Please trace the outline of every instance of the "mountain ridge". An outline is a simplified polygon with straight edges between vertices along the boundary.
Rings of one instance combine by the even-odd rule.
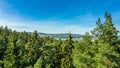
[[[68,38],[69,33],[46,33],[38,32],[39,35],[43,37],[46,36],[48,36],[52,38]],[[72,37],[75,38],[82,38],[83,35],[79,34],[77,34],[71,33]],[[27,33],[32,34],[34,32],[29,32]]]

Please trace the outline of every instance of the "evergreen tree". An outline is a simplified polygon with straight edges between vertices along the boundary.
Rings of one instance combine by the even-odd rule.
[[[97,24],[97,28],[95,28],[92,32],[95,37],[98,38],[98,42],[105,43],[109,43],[109,45],[116,45],[117,39],[118,41],[118,35],[117,37],[118,31],[114,26],[112,22],[112,20],[111,15],[106,12],[105,15],[105,22],[102,24],[99,17],[99,20],[98,18]]]
[[[18,68],[23,68],[25,65],[23,60],[25,53],[26,50],[25,49],[26,40],[24,38],[26,37],[23,32],[18,35],[18,39],[16,43],[17,47],[16,45],[17,51],[16,49],[17,53],[17,57],[18,63],[16,64],[20,67]]]
[[[16,58],[17,56],[16,57],[17,52],[16,49],[17,51],[16,47],[17,37],[17,32],[15,30],[11,35],[10,33],[9,40],[6,51],[5,50],[4,60],[3,58],[4,62],[4,67],[7,68],[17,68],[17,64],[16,63],[18,62]]]
[[[7,27],[3,28],[4,27],[0,27],[0,59],[2,60],[4,57],[4,52],[6,49],[8,42],[8,37],[11,31],[9,31]]]
[[[73,61],[72,56],[72,52],[73,48],[74,48],[72,43],[73,43],[71,34],[70,32],[68,40],[66,40],[62,46],[62,51],[61,49],[62,53],[63,57],[62,56],[61,63],[61,68],[73,68],[74,67],[72,61]]]
[[[36,31],[31,35],[29,35],[28,42],[25,46],[26,46],[26,54],[24,56],[24,60],[26,63],[26,65],[32,65],[33,67],[34,64],[40,56],[40,49],[38,49],[42,46],[42,42],[38,39],[40,38],[37,33],[37,31]]]
[[[97,39],[97,45],[96,47],[98,51],[97,55],[99,54],[99,56],[101,55],[101,61],[104,62],[103,66],[105,64],[105,66],[107,66],[109,68],[109,67],[112,67],[114,68],[119,66],[119,60],[115,60],[120,57],[119,56],[120,54],[117,52],[118,47],[117,46],[116,44],[117,44],[117,41],[118,41],[118,36],[117,36],[117,33],[118,33],[117,29],[114,26],[112,22],[112,18],[111,18],[111,15],[107,13],[107,12],[105,13],[105,22],[102,24],[99,18],[97,22],[97,28],[94,29],[94,31],[92,31],[93,34],[96,39],[95,39],[95,43]],[[100,60],[99,57],[95,56],[97,59]],[[106,61],[102,61],[103,59],[105,59]],[[104,58],[102,58],[103,56]],[[108,61],[108,63],[106,61]],[[92,47],[92,48],[94,48]],[[115,57],[113,58],[113,57]],[[105,59],[106,58],[106,59]],[[100,62],[99,62],[100,63]],[[98,66],[98,65],[97,65]]]
[[[82,45],[84,45],[86,47],[92,44],[92,36],[90,36],[88,32],[82,37]]]

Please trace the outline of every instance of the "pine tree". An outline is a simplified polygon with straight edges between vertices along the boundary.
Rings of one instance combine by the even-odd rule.
[[[18,68],[24,68],[25,64],[24,63],[23,58],[25,54],[25,50],[26,52],[25,48],[26,40],[25,41],[26,34],[25,36],[23,32],[21,33],[19,33],[17,42],[16,43],[17,46],[16,47],[17,51],[16,49],[17,53],[17,57],[18,63],[16,64],[20,67]]]
[[[38,38],[40,38],[38,34],[37,35],[37,31],[36,30],[33,34],[28,36],[29,38],[28,39],[28,43],[25,45],[26,49],[26,54],[24,56],[24,60],[27,66],[28,65],[32,65],[33,67],[34,64],[40,56],[41,54],[40,48],[42,45],[42,43],[40,39]]]
[[[120,54],[117,52],[118,47],[116,46],[118,39],[117,33],[118,33],[117,29],[115,28],[112,22],[112,20],[111,15],[106,12],[105,15],[105,22],[103,23],[101,23],[100,18],[98,19],[97,24],[97,28],[95,28],[92,32],[94,36],[94,38],[96,38],[94,42],[96,43],[92,48],[96,48],[95,49],[97,52],[96,54],[94,51],[95,56],[96,55],[94,58],[97,62],[95,63],[100,64],[103,66],[106,66],[107,68],[112,67],[114,68],[119,66],[120,64],[119,65],[119,60],[115,60],[118,59]],[[103,64],[99,63],[101,62],[105,63]],[[95,66],[97,67],[100,65]],[[95,50],[93,49],[91,49],[93,50]],[[96,42],[97,40],[97,43]],[[105,60],[107,61],[104,61]]]
[[[111,15],[106,12],[105,15],[105,22],[102,24],[99,17],[99,20],[98,18],[97,24],[97,28],[95,28],[92,32],[95,37],[98,38],[99,41],[97,42],[105,43],[109,43],[109,45],[116,45],[117,39],[118,41],[118,35],[117,37],[118,31],[114,26],[112,22],[112,20]]]
[[[93,36],[89,35],[88,31],[82,38],[82,45],[86,46],[86,47],[92,44],[92,37]]]
[[[0,59],[2,60],[4,57],[4,52],[6,49],[8,42],[8,37],[11,31],[9,31],[7,27],[3,28],[4,27],[0,27]]]
[[[59,39],[57,45],[55,46],[55,50],[56,54],[55,52],[55,58],[53,63],[54,65],[54,67],[59,68],[60,68],[62,56],[61,51],[62,46],[61,48],[62,43],[63,43],[61,39]]]
[[[72,52],[73,48],[74,48],[72,43],[73,43],[71,34],[70,32],[68,40],[66,40],[62,46],[62,51],[61,49],[62,53],[63,57],[62,56],[61,63],[61,68],[73,68],[74,67],[72,61],[73,61],[72,56]]]
[[[5,51],[4,60],[3,58],[4,62],[4,67],[7,68],[16,68],[17,66],[16,62],[17,63],[16,55],[17,53],[16,49],[17,51],[16,47],[17,37],[17,32],[15,30],[9,37],[9,41],[7,46],[7,50]]]

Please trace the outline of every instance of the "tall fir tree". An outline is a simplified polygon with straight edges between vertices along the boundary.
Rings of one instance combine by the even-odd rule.
[[[95,38],[98,38],[98,42],[104,43],[108,43],[110,45],[116,45],[117,39],[118,41],[118,35],[117,37],[118,31],[114,26],[112,22],[112,20],[111,15],[106,12],[105,15],[104,19],[105,17],[105,22],[103,23],[101,23],[100,17],[97,22],[96,21],[97,26],[92,32]]]
[[[10,34],[9,39],[7,47],[7,51],[6,49],[5,53],[3,61],[4,59],[4,67],[7,68],[17,68],[18,66],[17,65],[17,61],[18,63],[16,56],[17,58],[17,51],[16,47],[17,37],[18,35],[16,31],[14,31]]]
[[[36,30],[33,34],[28,36],[28,43],[25,45],[26,49],[26,54],[24,56],[24,60],[26,63],[26,65],[30,66],[28,65],[32,65],[33,67],[34,64],[40,56],[41,54],[40,49],[38,49],[42,46],[42,42],[38,39],[40,38]]]
[[[69,33],[69,35],[68,39],[64,42],[62,46],[62,51],[61,49],[62,53],[63,57],[62,56],[61,63],[61,68],[73,68],[74,67],[72,61],[73,61],[72,56],[73,52],[72,51],[74,47],[73,44],[71,33]]]

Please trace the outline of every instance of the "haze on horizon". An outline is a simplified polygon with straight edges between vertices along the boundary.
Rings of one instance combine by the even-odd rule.
[[[83,34],[88,31],[92,30],[96,25],[96,20],[97,20],[99,16],[103,22],[104,20],[104,14],[106,11],[110,13],[111,13],[113,19],[113,23],[118,30],[120,30],[120,9],[120,1],[118,0],[108,0],[110,1],[104,0],[83,0],[0,0],[0,26],[8,26],[8,28],[10,28],[14,30],[20,31],[24,31],[24,30],[29,32],[33,32],[35,30],[39,31],[37,32],[50,33],[67,33],[70,31],[73,33]]]

